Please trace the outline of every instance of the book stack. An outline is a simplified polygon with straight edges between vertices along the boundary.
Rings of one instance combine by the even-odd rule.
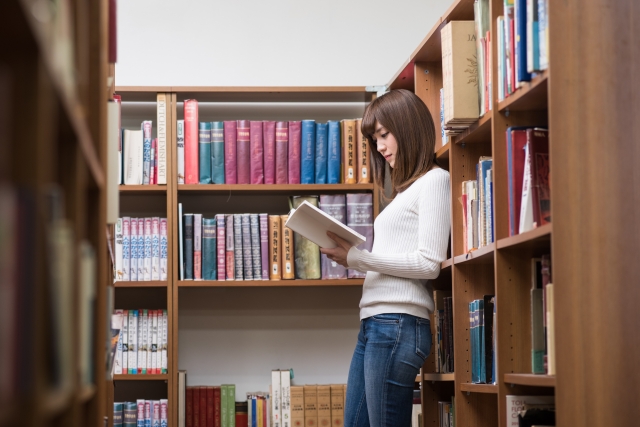
[[[199,121],[197,100],[185,100],[184,105],[184,120],[177,121],[177,155],[178,184],[343,184],[371,183],[371,174],[368,143],[360,131],[361,119],[349,119],[319,123],[314,120],[290,121],[260,121],[240,120],[207,122]]]
[[[168,323],[167,310],[159,309],[122,310],[116,309],[113,316],[121,319],[119,323],[123,326],[117,336],[117,344],[113,366],[113,374],[137,374],[141,375],[168,374]]]
[[[542,374],[555,375],[555,346],[553,336],[553,331],[554,317],[552,308],[553,302],[553,286],[551,282],[551,258],[549,254],[545,254],[541,258],[531,258],[531,273],[532,277],[531,288],[531,365],[532,373],[537,374]]]
[[[184,423],[185,427],[207,427],[211,426],[232,427],[236,426],[236,416],[235,385],[231,384],[225,384],[217,386],[186,386],[185,392]]]
[[[167,219],[158,217],[137,218],[129,217],[118,218],[115,227],[114,281],[154,281],[167,280]]]
[[[485,295],[483,299],[474,300],[469,303],[470,335],[470,347],[472,366],[472,383],[485,384],[489,384],[496,383],[495,372],[495,339],[493,333],[495,324],[494,320],[495,306],[495,299],[493,295]]]
[[[453,303],[451,291],[434,290],[434,301],[435,305],[434,316],[434,321],[436,329],[434,340],[435,368],[434,372],[439,373],[454,373],[454,361],[453,354],[454,342],[453,313]]]
[[[491,157],[481,156],[476,167],[476,180],[462,181],[462,196],[460,200],[462,205],[463,233],[463,246],[464,254],[494,242],[493,188],[493,162]]]
[[[136,401],[120,402],[114,402],[113,413],[113,427],[136,427],[140,426],[163,427],[168,427],[168,399],[153,400],[137,399]]]

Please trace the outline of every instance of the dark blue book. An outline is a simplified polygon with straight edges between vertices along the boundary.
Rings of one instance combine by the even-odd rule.
[[[477,335],[478,339],[478,351],[479,355],[478,359],[480,363],[478,367],[479,377],[479,383],[486,383],[486,366],[485,343],[485,336],[484,313],[484,301],[481,299],[477,300],[478,308],[478,331]]]
[[[137,402],[124,402],[123,421],[123,427],[136,427],[137,423]]]
[[[315,167],[315,184],[327,184],[328,146],[328,123],[318,123],[316,126]]]
[[[194,243],[194,214],[185,214],[183,219],[184,229],[184,259],[185,269],[184,280],[194,280],[193,269]]]
[[[217,280],[217,259],[216,255],[217,249],[217,222],[215,218],[203,218],[202,223],[202,280]]]
[[[527,0],[515,0],[515,39],[516,61],[516,68],[517,72],[516,79],[518,81],[531,81],[531,73],[527,73],[527,31],[526,27],[527,21]]]
[[[123,409],[124,405],[123,402],[114,402],[113,417],[113,427],[123,427]]]
[[[211,184],[211,122],[199,122],[199,184]]]
[[[225,184],[225,176],[224,131],[224,121],[211,122],[211,179],[213,184]]]
[[[241,214],[241,222],[242,244],[243,269],[244,275],[244,280],[253,280],[253,261],[251,235],[250,218],[250,214]]]
[[[327,172],[327,184],[335,184],[340,183],[341,169],[341,140],[340,121],[328,121],[328,127]]]
[[[314,120],[302,120],[301,141],[301,184],[311,184],[315,183],[315,154],[316,124]]]

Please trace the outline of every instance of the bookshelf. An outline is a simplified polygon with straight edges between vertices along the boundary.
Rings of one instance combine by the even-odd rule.
[[[0,426],[101,425],[105,414],[106,383],[105,376],[106,323],[110,270],[107,263],[106,210],[106,130],[107,92],[101,89],[107,80],[107,1],[86,3],[64,2],[68,16],[62,8],[44,19],[32,0],[9,0],[1,3],[0,82],[0,185],[1,190],[0,251],[2,255],[0,301],[2,314],[0,338]],[[66,16],[69,32],[54,32]],[[60,46],[67,46],[67,55],[60,55]],[[83,276],[77,272],[80,265],[87,268]],[[89,51],[80,39],[93,46]],[[52,246],[60,251],[53,255]]]

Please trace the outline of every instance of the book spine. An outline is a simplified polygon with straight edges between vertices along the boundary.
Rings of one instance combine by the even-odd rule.
[[[159,278],[162,281],[166,281],[168,276],[167,264],[168,246],[167,221],[167,218],[160,218],[160,223],[159,227],[160,231],[160,245],[159,243],[160,251]]]
[[[184,120],[177,120],[177,170],[178,184],[185,184],[185,163],[184,140]]]
[[[122,281],[130,281],[131,279],[130,275],[131,257],[131,217],[123,217],[122,220]]]
[[[150,185],[151,161],[152,128],[152,121],[142,121],[143,141],[143,185]]]
[[[280,224],[281,218],[277,215],[268,215],[269,233],[269,253],[270,275],[270,280],[281,280],[281,253]]]
[[[128,327],[129,345],[128,374],[137,374],[137,368],[138,334],[137,328],[138,322],[138,310],[129,310],[129,327]]]
[[[194,387],[189,386],[186,387],[185,418],[185,427],[193,427],[194,423],[193,424],[194,408]]]
[[[343,161],[343,182],[347,184],[356,184],[356,145],[355,124],[355,120],[342,120],[342,133]]]
[[[295,278],[294,253],[293,231],[285,225],[289,215],[281,215],[281,228],[280,232],[281,242],[281,255],[282,279],[290,280]]]
[[[217,214],[216,217],[217,239],[216,245],[217,247],[217,252],[216,256],[217,260],[217,280],[222,281],[226,281],[226,263],[225,265],[226,252],[225,221],[225,216],[222,214]]]
[[[301,184],[301,145],[302,121],[290,121],[288,124],[289,135],[288,152],[288,183],[293,184]]]
[[[250,184],[250,150],[251,152],[250,143],[250,122],[247,120],[237,120],[237,136],[236,140],[237,146],[237,184]]]
[[[150,310],[151,322],[151,374],[159,374],[161,369],[158,369],[158,310]]]
[[[362,125],[362,119],[356,119],[356,130],[355,128],[357,147],[357,179],[358,183],[371,183],[370,166],[370,158],[368,142],[362,133],[361,127]]]
[[[211,122],[199,122],[198,144],[199,150],[199,184],[211,184],[211,151]]]
[[[225,262],[226,266],[226,280],[235,280],[235,249],[234,245],[235,241],[234,226],[234,215],[227,215],[225,219],[226,223],[226,258]]]
[[[141,334],[142,338],[141,345],[141,350],[139,353],[139,364],[141,367],[141,374],[149,374],[148,370],[149,340],[149,314],[147,309],[141,310],[142,327]]]
[[[331,426],[332,415],[331,412],[331,387],[328,385],[318,385],[317,390],[318,421],[318,425],[324,425]]]
[[[313,385],[304,385],[304,406],[305,426],[310,427],[317,426],[318,422],[317,403],[317,386]]]
[[[320,257],[319,246],[305,238],[298,233],[294,233],[294,237],[295,277],[298,279],[321,279]],[[302,202],[306,201],[316,207],[318,206],[318,196],[293,197],[293,208],[299,207]]]
[[[200,408],[199,409],[199,413],[200,417],[199,422],[200,426],[207,427],[207,387],[201,386],[200,385],[199,404]]]
[[[275,184],[275,165],[276,157],[275,134],[275,121],[263,121],[263,128],[264,174],[264,184]]]
[[[198,104],[197,100],[184,100],[184,129],[185,173],[185,184],[197,184],[199,180],[198,147]]]
[[[160,399],[160,427],[168,427],[168,399]]]
[[[151,281],[152,252],[152,218],[144,218],[144,264],[143,273],[145,281]]]
[[[290,399],[291,375],[289,370],[280,370],[281,378],[281,396],[282,418],[282,427],[291,427],[291,404]]]
[[[150,184],[155,185],[156,183],[157,149],[157,138],[153,138],[155,139],[152,139],[151,148],[151,165],[150,180]]]
[[[244,280],[243,261],[243,250],[242,227],[242,214],[235,214],[233,219],[234,241],[234,248],[235,270],[235,280]]]
[[[167,171],[166,162],[167,158],[166,154],[167,150],[167,128],[166,111],[167,105],[166,94],[157,94],[157,135],[157,178],[155,182],[156,184],[165,185],[167,184]]]
[[[193,245],[194,249],[193,254],[193,268],[194,280],[202,280],[202,214],[194,214],[193,221]]]
[[[167,374],[168,370],[168,314],[166,309],[162,309],[162,340],[161,363],[161,374]]]
[[[145,427],[152,427],[152,401],[148,400],[144,400],[144,417],[143,422]]]
[[[155,374],[154,355],[154,327],[153,323],[156,310],[148,310],[148,316],[147,339],[147,374]],[[156,359],[157,361],[157,354]]]
[[[123,372],[122,368],[123,348],[123,329],[121,326],[121,330],[118,336],[118,341],[116,345],[116,352],[113,365],[114,365],[113,372],[115,374],[122,374]],[[122,320],[122,326],[125,322],[123,318],[123,310],[114,310],[114,317]]]
[[[531,79],[531,74],[527,72],[527,50],[526,11],[526,4],[527,0],[515,0],[514,21],[515,19],[515,37],[516,47],[515,45],[516,76],[517,82],[530,81]]]
[[[193,387],[193,427],[200,427],[200,387],[196,386],[197,387]],[[205,425],[201,427],[206,427]],[[201,409],[204,410],[204,408]]]
[[[214,389],[211,385],[206,388],[206,425],[213,427],[214,423]]]
[[[337,220],[346,225],[346,196],[343,194],[337,194],[335,195],[321,195],[319,201],[319,208]],[[322,270],[321,279],[347,279],[347,272],[345,267],[331,260],[325,255],[321,253],[321,266]]]
[[[145,404],[145,399],[137,399],[136,404],[137,411],[136,412],[137,416],[136,417],[136,426],[139,427],[144,427]]]
[[[113,281],[115,282],[123,280],[123,222],[122,218],[118,218],[115,225],[115,251],[114,262],[115,260],[114,268]]]
[[[276,151],[276,184],[288,184],[288,143],[289,139],[288,122],[276,122],[276,135],[275,139]]]
[[[340,121],[328,121],[328,143],[327,174],[327,184],[335,184],[340,183],[342,154],[341,143]]]
[[[178,253],[179,259],[179,279],[184,281],[185,274],[184,251],[184,237],[183,214],[182,203],[178,203],[178,235],[179,255]]]
[[[261,264],[261,276],[262,280],[269,280],[269,235],[268,214],[259,214],[260,240]]]
[[[282,427],[281,392],[281,375],[279,370],[272,370],[271,391],[271,411],[272,427]]]
[[[225,184],[238,184],[237,163],[237,121],[224,121],[224,143],[225,165]]]
[[[235,402],[236,388],[234,384],[230,384],[226,387],[228,387],[228,399],[227,401],[228,409],[229,422],[228,427],[235,427]]]
[[[253,261],[252,250],[251,233],[250,214],[241,214],[242,248],[243,270],[244,280],[253,280]]]
[[[260,229],[259,218],[259,214],[250,214],[250,223],[251,245],[252,262],[253,270],[253,280],[262,280],[261,250]]]
[[[160,280],[160,258],[161,252],[160,229],[160,217],[153,217],[151,220],[151,241],[152,251],[151,255],[152,259],[151,272],[151,280]]]
[[[366,241],[357,246],[357,249],[371,251],[373,243],[373,207],[372,194],[360,193],[346,194],[347,226],[366,237]],[[363,278],[366,274],[353,269],[348,269],[348,278]]]
[[[217,386],[214,386],[214,423],[213,427],[221,427],[221,387]]]
[[[203,225],[202,246],[202,280],[217,280],[217,265],[216,261],[217,243],[217,233],[216,218],[203,218],[202,221]]]
[[[184,280],[194,280],[194,214],[186,214],[183,216],[184,228],[184,259],[185,269]]]
[[[550,169],[549,160],[549,153],[548,130],[539,128],[527,129],[527,140],[530,141],[531,152],[530,159],[531,157],[532,193],[534,221],[538,227],[547,224],[551,222],[551,204],[549,174]]]
[[[130,268],[129,281],[138,281],[138,270],[137,266],[138,256],[138,218],[130,218],[130,226],[129,230],[130,238],[130,255],[129,262]]]
[[[128,354],[129,345],[128,328],[130,323],[129,318],[129,310],[123,310],[122,315],[123,320],[122,323],[122,374],[129,374],[128,368],[129,352]]]
[[[142,184],[142,131],[124,130],[124,145],[123,149],[124,165],[124,170],[123,172],[125,185],[137,185]]]
[[[328,123],[318,123],[316,127],[315,166],[315,184],[327,184],[328,151]]]
[[[302,386],[291,386],[290,390],[291,402],[291,425],[294,427],[303,427],[305,422],[304,419],[304,392]]]
[[[264,154],[263,145],[263,122],[259,121],[250,121],[250,184],[264,184],[264,173],[263,158]]]
[[[123,425],[126,427],[137,427],[137,402],[125,402],[124,407],[124,421]]]
[[[311,184],[315,183],[315,159],[317,154],[316,151],[316,124],[314,120],[303,120],[302,123],[301,150],[301,184]]]
[[[221,423],[222,427],[229,427],[229,418],[228,405],[227,400],[229,399],[228,394],[229,390],[227,385],[221,385]]]
[[[123,427],[123,408],[124,404],[121,402],[114,402],[113,411],[113,427]]]
[[[211,122],[211,179],[213,184],[225,184],[225,164],[224,141],[224,123],[220,121]]]
[[[137,223],[138,227],[137,236],[137,276],[139,281],[144,281],[144,272],[145,250],[145,237],[144,230],[145,218],[139,218]]]

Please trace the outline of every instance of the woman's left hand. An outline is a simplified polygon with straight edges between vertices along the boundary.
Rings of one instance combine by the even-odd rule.
[[[348,268],[347,259],[347,255],[352,245],[348,242],[334,233],[328,231],[327,236],[336,242],[338,246],[335,248],[330,249],[328,248],[320,248],[321,253],[326,254],[328,258],[334,261],[343,266]]]

